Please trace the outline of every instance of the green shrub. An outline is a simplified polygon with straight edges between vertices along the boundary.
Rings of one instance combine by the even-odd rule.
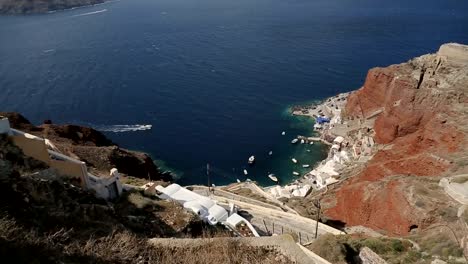
[[[402,241],[398,240],[392,240],[391,245],[393,251],[398,252],[402,252],[406,249],[405,248]]]
[[[420,252],[412,250],[410,250],[403,259],[402,263],[415,263],[422,258],[422,254]]]

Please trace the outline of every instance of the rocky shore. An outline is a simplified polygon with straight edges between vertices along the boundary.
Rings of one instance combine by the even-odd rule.
[[[297,106],[292,109],[292,115],[308,116],[317,121],[314,126],[314,130],[319,134],[319,137],[298,136],[298,139],[307,143],[310,141],[319,141],[330,146],[327,157],[299,179],[291,183],[284,186],[275,186],[266,189],[275,197],[280,198],[303,197],[313,190],[317,191],[327,187],[328,185],[336,183],[342,179],[341,175],[343,171],[355,166],[355,162],[361,162],[370,158],[372,154],[374,143],[373,138],[369,136],[371,131],[366,126],[363,130],[362,124],[358,121],[352,120],[342,120],[342,113],[345,108],[350,93],[344,93],[328,98],[317,104],[302,106]],[[348,133],[362,128],[361,136],[358,140],[348,136]]]

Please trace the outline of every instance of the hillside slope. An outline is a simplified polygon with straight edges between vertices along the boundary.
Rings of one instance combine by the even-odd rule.
[[[223,239],[204,247],[174,248],[149,244],[149,238],[162,237],[195,238],[200,237],[228,237],[232,235],[221,227],[215,227],[204,225],[195,214],[186,211],[179,203],[161,200],[156,197],[147,197],[138,191],[125,194],[117,200],[110,202],[95,198],[93,194],[73,185],[62,178],[43,163],[25,156],[6,136],[0,134],[0,256],[4,263],[159,263],[163,264],[184,263],[253,263],[291,263],[288,259],[276,250],[264,247],[253,247],[238,241]]]

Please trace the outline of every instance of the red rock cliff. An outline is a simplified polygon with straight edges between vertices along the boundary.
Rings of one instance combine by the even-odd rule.
[[[420,177],[436,178],[449,171],[461,169],[452,161],[468,150],[467,137],[468,131],[466,123],[468,119],[467,109],[468,103],[468,46],[449,44],[442,46],[438,53],[419,57],[405,63],[384,68],[374,68],[369,71],[364,86],[350,95],[345,111],[344,118],[375,119],[373,127],[375,134],[374,138],[380,147],[376,154],[366,165],[362,172],[352,178],[326,200],[335,206],[325,211],[326,215],[334,219],[343,221],[348,225],[363,225],[397,235],[407,234],[412,227],[423,227],[437,220],[437,216],[427,212],[428,208],[415,207],[415,188],[425,188]]]

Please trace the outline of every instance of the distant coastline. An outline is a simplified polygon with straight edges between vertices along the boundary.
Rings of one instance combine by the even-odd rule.
[[[0,0],[0,14],[9,15],[15,15],[38,14],[47,13],[74,8],[99,4],[106,2],[105,0],[57,0],[53,1],[47,0],[34,0],[30,1],[26,0]]]

